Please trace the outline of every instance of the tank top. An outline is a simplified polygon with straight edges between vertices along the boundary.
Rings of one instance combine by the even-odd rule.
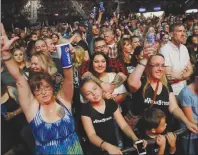
[[[67,108],[67,107],[62,104],[59,100],[56,100],[58,104],[59,104],[64,107],[65,116],[61,118],[61,119],[57,121],[52,123],[48,123],[43,120],[40,113],[40,106],[36,115],[30,123],[29,123],[33,133],[35,139],[36,149],[35,147],[36,154],[83,154],[82,149],[80,145],[78,137],[75,131],[74,123],[74,119],[71,113]]]

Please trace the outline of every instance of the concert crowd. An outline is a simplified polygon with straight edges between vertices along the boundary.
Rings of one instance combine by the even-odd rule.
[[[110,16],[104,19],[104,9],[101,7],[90,11],[88,21],[77,21],[72,23],[60,22],[56,25],[41,24],[23,28],[13,28],[13,32],[7,32],[1,23],[1,154],[22,155],[40,154],[87,155],[119,154],[134,155],[172,155],[198,155],[198,149],[198,20],[198,14],[184,14],[180,15],[164,14],[159,17],[153,15],[146,17],[134,13],[124,14],[115,12]]]

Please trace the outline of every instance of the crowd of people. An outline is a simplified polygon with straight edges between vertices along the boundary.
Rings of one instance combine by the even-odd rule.
[[[60,23],[56,26],[43,26],[35,28],[27,28],[23,29],[15,28],[13,33],[6,33],[4,26],[1,23],[1,102],[2,154],[12,153],[17,154],[80,154],[91,155],[114,154],[123,154],[122,149],[133,146],[137,151],[128,151],[127,154],[138,154],[137,141],[142,140],[144,149],[148,155],[176,154],[181,155],[198,155],[198,25],[198,14],[188,15],[168,15],[144,17],[131,13],[128,16],[114,12],[110,17],[103,19],[104,10],[99,9],[98,12],[90,11],[88,22]],[[66,67],[62,60],[63,55],[58,54],[56,46],[62,44],[69,44],[72,60],[72,66]],[[188,129],[183,135],[176,135],[177,129]],[[150,139],[155,142],[150,144]]]

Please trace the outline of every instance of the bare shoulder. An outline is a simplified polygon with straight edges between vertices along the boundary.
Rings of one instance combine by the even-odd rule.
[[[71,110],[71,105],[72,103],[65,100],[60,94],[59,92],[56,97],[57,100],[61,102],[64,106],[70,110]]]

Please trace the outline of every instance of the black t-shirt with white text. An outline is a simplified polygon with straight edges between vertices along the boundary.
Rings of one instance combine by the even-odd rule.
[[[98,136],[105,141],[113,145],[117,145],[117,142],[115,134],[114,125],[114,117],[113,115],[115,111],[116,111],[118,107],[116,103],[112,100],[105,100],[105,106],[106,106],[104,114],[101,113],[92,107],[91,103],[88,103],[82,104],[82,107],[81,116],[86,116],[91,118],[95,131],[97,135]],[[97,155],[102,155],[103,153],[103,152],[100,148],[96,146],[91,144],[90,147],[90,149],[94,155],[99,154]]]
[[[134,115],[141,115],[144,111],[145,110],[151,106],[152,105],[155,89],[154,91],[150,84],[147,86],[144,97],[143,94],[143,89],[146,83],[146,80],[142,80],[142,84],[139,90],[136,92],[132,94],[132,98],[131,111],[132,111]],[[167,87],[163,85],[163,87],[161,93],[158,95],[157,93],[155,101],[152,107],[152,108],[156,108],[162,110],[165,114],[167,117],[167,123],[169,123],[171,115],[170,116],[169,109],[169,93],[172,92],[173,92],[171,87],[168,83],[168,90]]]

